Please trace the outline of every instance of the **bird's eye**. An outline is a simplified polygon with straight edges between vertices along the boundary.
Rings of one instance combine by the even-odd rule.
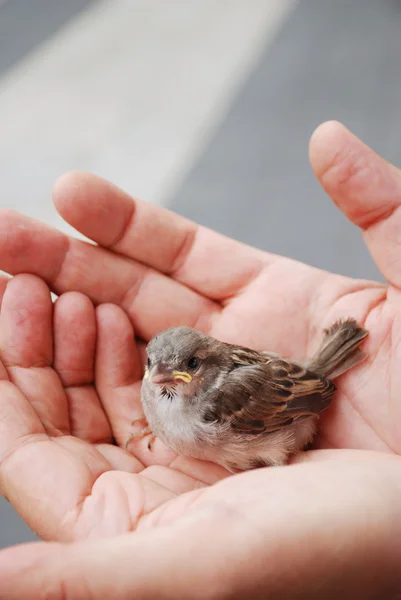
[[[151,361],[149,357],[148,356],[147,363],[147,368],[149,369],[151,365]]]
[[[193,370],[197,369],[200,365],[200,361],[201,362],[199,358],[194,356],[195,357],[192,357],[188,360],[187,365],[189,369]]]

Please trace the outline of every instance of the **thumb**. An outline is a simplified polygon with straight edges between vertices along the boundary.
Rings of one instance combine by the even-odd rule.
[[[310,140],[310,162],[317,178],[330,197],[351,221],[362,229],[364,237],[374,260],[384,276],[391,283],[401,289],[401,212],[397,210],[401,204],[401,171],[383,159],[351,133],[345,126],[337,122],[333,121],[324,123],[315,130]]]

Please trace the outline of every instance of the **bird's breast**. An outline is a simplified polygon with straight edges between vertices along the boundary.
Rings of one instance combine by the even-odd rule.
[[[153,432],[172,449],[179,453],[188,454],[192,454],[199,451],[203,445],[212,443],[212,438],[216,435],[216,431],[208,423],[204,423],[201,419],[196,406],[187,399],[179,395],[175,395],[171,398],[164,395],[157,390],[147,390],[142,396],[143,405],[146,418]]]

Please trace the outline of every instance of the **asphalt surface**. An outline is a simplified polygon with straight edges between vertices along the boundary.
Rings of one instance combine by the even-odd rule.
[[[321,268],[351,276],[378,279],[379,274],[365,247],[358,230],[346,220],[332,204],[315,180],[308,161],[308,141],[315,127],[325,120],[334,119],[342,121],[367,143],[393,163],[401,165],[400,131],[401,127],[401,35],[401,3],[393,1],[359,0],[320,1],[302,0],[282,29],[273,46],[269,48],[247,80],[206,151],[192,170],[170,205],[174,210],[203,224],[268,251],[289,256]]]
[[[307,151],[309,136],[321,121],[334,118],[342,121],[387,159],[401,166],[401,35],[401,2],[394,0],[319,0],[302,0],[243,84],[230,109],[203,153],[169,203],[171,209],[231,236],[269,251],[290,256],[322,268],[352,276],[379,279],[379,274],[366,250],[358,230],[346,221],[316,183],[308,163]],[[0,500],[0,547],[31,539],[32,535],[5,500]],[[26,36],[30,39],[29,24],[22,19],[17,22],[21,29],[15,40],[9,33],[7,45],[0,41],[0,69],[7,68],[25,52],[21,45]],[[88,3],[75,1],[78,10]],[[50,27],[42,30],[42,35],[48,35]],[[0,33],[2,13],[4,7],[0,6]],[[25,4],[15,0],[15,6]]]
[[[83,10],[96,2],[96,0],[71,0],[64,2],[57,0],[3,0],[0,4],[0,75],[16,64],[41,43],[50,36],[55,34],[67,23]]]

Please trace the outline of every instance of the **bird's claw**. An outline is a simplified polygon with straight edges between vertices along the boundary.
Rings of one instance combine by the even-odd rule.
[[[147,436],[151,436],[149,441],[147,445],[149,451],[151,451],[153,443],[156,437],[153,433],[148,424],[139,431],[131,433],[127,439],[125,443],[125,449],[127,450],[130,442],[134,439],[138,440],[143,438]],[[139,422],[145,423],[144,419],[136,419],[130,424],[133,426]]]

